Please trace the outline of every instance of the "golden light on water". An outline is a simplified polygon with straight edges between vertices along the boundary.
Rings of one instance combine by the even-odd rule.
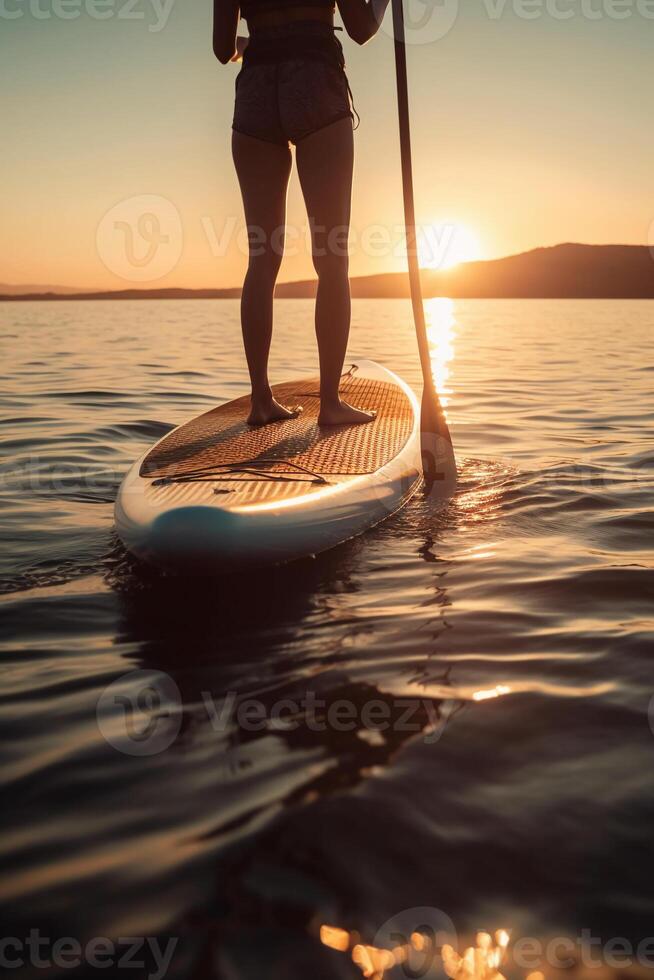
[[[474,947],[467,947],[462,955],[449,944],[444,944],[440,948],[434,944],[430,937],[420,932],[412,932],[408,943],[389,949],[385,949],[361,943],[358,935],[333,926],[323,925],[320,930],[320,938],[324,945],[342,952],[350,951],[352,962],[359,968],[363,976],[372,980],[383,980],[385,972],[402,963],[410,963],[413,956],[417,953],[421,954],[423,976],[425,967],[429,962],[428,973],[439,958],[445,972],[452,980],[506,980],[499,970],[506,958],[510,935],[506,929],[495,931],[494,939],[488,932],[477,932]],[[525,980],[542,980],[542,973],[530,973]]]
[[[380,949],[372,946],[357,944],[352,951],[352,960],[361,970],[364,977],[369,978],[383,977],[384,972],[396,965],[396,958],[392,951]]]
[[[453,300],[446,297],[433,297],[425,301],[425,312],[432,370],[432,375],[443,407],[447,406],[449,400],[448,395],[451,391],[447,385],[450,375],[450,364],[454,357],[454,342],[456,323]]]
[[[493,688],[484,690],[480,690],[473,693],[472,697],[474,701],[481,701],[502,696],[510,693],[511,689],[508,685],[497,685]],[[508,942],[508,938],[507,936],[506,942]]]
[[[333,949],[344,952],[349,948],[350,940],[350,935],[346,930],[336,927],[330,926],[325,924],[320,927],[320,939],[323,944]]]

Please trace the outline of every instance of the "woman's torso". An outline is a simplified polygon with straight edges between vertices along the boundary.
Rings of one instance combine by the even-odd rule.
[[[247,22],[249,30],[267,26],[277,26],[287,23],[300,21],[317,20],[332,24],[335,10],[334,0],[288,0],[242,0],[241,15]]]

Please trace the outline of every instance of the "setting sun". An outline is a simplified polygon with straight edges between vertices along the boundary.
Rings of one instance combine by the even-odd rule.
[[[466,225],[451,221],[422,225],[418,235],[418,248],[420,264],[422,268],[439,269],[445,269],[450,268],[460,263],[478,260],[482,256],[478,236]]]

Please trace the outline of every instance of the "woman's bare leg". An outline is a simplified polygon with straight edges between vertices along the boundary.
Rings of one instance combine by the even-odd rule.
[[[241,297],[241,318],[244,343],[252,389],[251,411],[247,422],[258,425],[293,416],[297,410],[283,407],[273,397],[268,378],[268,360],[272,334],[274,289],[283,254],[286,196],[291,167],[291,153],[288,147],[260,140],[234,131],[232,138],[232,151],[243,200],[246,222],[249,234],[249,262]]]
[[[345,118],[306,137],[297,144],[296,157],[299,176],[311,227],[313,261],[318,277],[318,289],[316,301],[316,329],[319,351],[321,382],[321,407],[319,419],[321,424],[348,424],[370,422],[375,414],[354,408],[341,400],[339,394],[339,383],[345,357],[350,327],[350,297],[347,242],[349,229],[353,164],[353,136],[351,119]]]

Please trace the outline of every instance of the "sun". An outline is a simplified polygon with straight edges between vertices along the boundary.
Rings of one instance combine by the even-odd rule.
[[[443,221],[420,226],[418,233],[418,251],[420,267],[432,269],[448,269],[460,263],[478,260],[482,256],[478,236],[467,225],[454,221]]]

